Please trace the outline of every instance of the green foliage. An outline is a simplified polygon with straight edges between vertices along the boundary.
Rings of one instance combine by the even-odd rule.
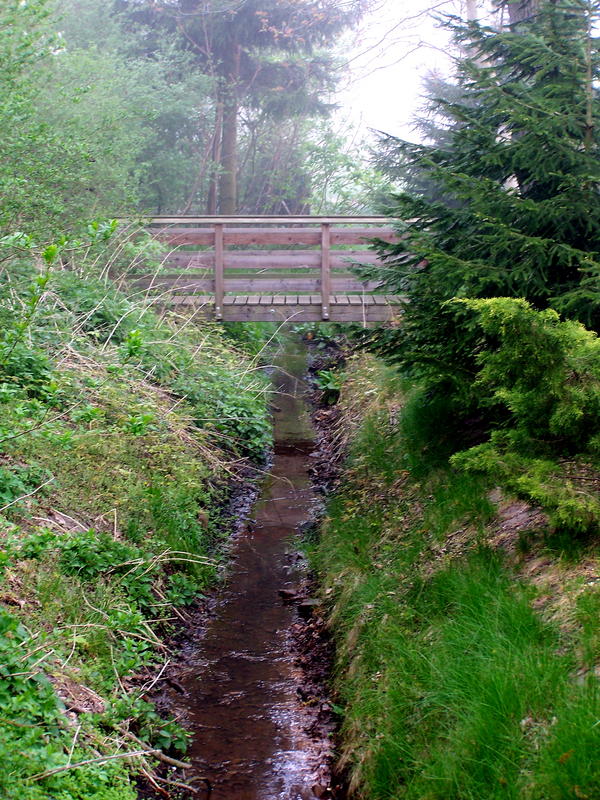
[[[59,545],[61,569],[68,575],[77,575],[83,581],[90,581],[110,571],[131,571],[131,562],[140,557],[140,550],[136,547],[119,542],[108,534],[89,530],[72,536],[66,541]]]
[[[494,515],[486,481],[449,469],[445,460],[419,457],[424,432],[430,430],[418,405],[392,426],[381,410],[372,411],[361,426],[342,488],[329,502],[327,518],[311,556],[322,582],[336,644],[335,684],[337,705],[342,716],[342,757],[357,797],[450,800],[595,797],[600,776],[593,749],[598,747],[600,700],[595,677],[573,680],[577,667],[596,663],[598,602],[595,587],[582,587],[577,606],[578,629],[563,630],[542,618],[532,605],[538,591],[521,580],[504,559],[485,545],[486,526]]]
[[[134,800],[136,795],[120,765],[113,763],[90,765],[35,782],[28,780],[33,776],[67,764],[73,736],[66,724],[62,709],[51,684],[36,666],[36,658],[29,652],[35,648],[26,630],[15,618],[0,609],[0,700],[2,704],[2,715],[0,719],[0,791],[6,800],[45,800],[50,797],[60,800]],[[94,756],[79,745],[72,754],[72,763]]]
[[[543,0],[536,16],[515,30],[451,22],[458,44],[469,57],[460,60],[457,97],[440,100],[436,107],[448,120],[447,136],[433,144],[414,145],[397,141],[398,161],[415,167],[422,178],[438,188],[434,195],[424,186],[419,193],[398,195],[391,203],[390,213],[399,220],[400,243],[378,247],[387,263],[366,272],[383,280],[389,290],[407,297],[401,328],[372,336],[374,346],[410,374],[457,396],[468,409],[476,402],[473,389],[480,332],[466,309],[447,303],[453,298],[523,297],[538,309],[552,307],[596,330],[600,327],[597,285],[600,266],[598,111],[596,79],[599,69],[598,40],[591,34],[599,6],[574,0],[557,3]]]
[[[335,370],[328,369],[321,370],[315,374],[314,379],[315,383],[321,394],[323,401],[328,405],[332,405],[336,403],[339,398],[343,382],[343,374]]]
[[[9,505],[19,498],[38,488],[41,484],[49,480],[50,477],[46,471],[32,466],[20,466],[16,465],[10,467],[0,466],[0,506]]]
[[[492,300],[461,301],[461,305],[475,312],[478,324],[485,334],[485,341],[476,359],[481,368],[474,385],[482,394],[482,403],[503,405],[509,411],[515,442],[521,441],[528,448],[548,443],[558,452],[596,450],[600,429],[600,341],[595,333],[588,331],[579,323],[567,320],[562,322],[555,311],[536,312],[525,300],[500,298]]]
[[[0,8],[0,62],[2,66],[0,118],[4,135],[0,144],[0,230],[18,227],[48,235],[59,229],[83,229],[91,216],[133,213],[140,208],[158,209],[168,203],[173,209],[184,204],[188,193],[188,165],[205,151],[206,122],[197,110],[206,104],[212,80],[191,67],[189,55],[173,49],[167,39],[154,59],[135,54],[135,38],[125,33],[112,9],[91,0],[39,0],[23,5],[15,0],[10,0]],[[87,14],[90,27],[85,35],[80,27]]]
[[[496,408],[495,417],[502,422],[485,442],[451,456],[452,465],[473,474],[482,474],[546,509],[556,530],[578,534],[596,531],[600,522],[600,504],[579,476],[585,475],[585,465],[578,466],[578,461],[597,458],[600,434],[600,342],[596,334],[587,330],[578,321],[561,321],[555,310],[535,311],[526,301],[507,298],[485,300],[453,301],[473,313],[475,321],[484,334],[476,360],[479,371],[473,384],[483,408]],[[571,473],[567,475],[560,460],[576,457]],[[453,450],[460,449],[457,441]]]
[[[144,54],[155,54],[161,47],[162,35],[175,36],[176,46],[193,54],[194,66],[214,78],[213,101],[217,111],[212,119],[214,130],[212,147],[213,163],[206,163],[198,176],[197,186],[187,205],[202,203],[207,194],[209,211],[229,214],[244,210],[249,213],[301,213],[310,197],[309,177],[298,146],[299,139],[306,140],[315,119],[331,111],[326,95],[335,86],[336,66],[332,49],[338,35],[360,19],[366,7],[362,0],[297,3],[290,0],[250,0],[223,13],[211,4],[174,2],[167,15],[155,3],[120,0],[119,5],[132,30],[146,29],[149,33],[139,45]],[[237,133],[243,119],[245,123],[244,136]],[[204,195],[198,195],[198,189],[205,178]],[[244,146],[244,153],[238,153],[240,141]],[[240,190],[237,185],[240,172]]]
[[[30,780],[32,776],[92,757],[98,749],[111,755],[122,749],[123,731],[131,730],[147,746],[184,751],[188,737],[173,720],[165,720],[132,686],[163,661],[163,638],[171,633],[169,607],[190,605],[216,576],[222,542],[230,531],[220,518],[234,464],[248,455],[261,460],[270,441],[267,408],[267,379],[252,358],[214,325],[195,326],[179,318],[161,319],[144,304],[125,297],[100,273],[118,260],[125,244],[112,221],[91,223],[85,243],[63,239],[38,247],[30,236],[7,237],[2,241],[4,270],[0,284],[0,521],[3,543],[0,564],[3,593],[27,628],[15,622],[4,638],[15,641],[15,659],[0,658],[0,695],[6,686],[13,699],[0,713],[0,795],[17,800],[133,800],[132,776],[137,763],[129,761],[99,763]],[[107,712],[80,716],[76,741],[49,675],[62,695],[63,685],[82,684],[105,700]]]

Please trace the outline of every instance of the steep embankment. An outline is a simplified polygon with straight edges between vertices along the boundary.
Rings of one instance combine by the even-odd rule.
[[[161,719],[146,696],[172,655],[164,641],[185,615],[184,609],[215,578],[227,529],[222,510],[232,487],[251,459],[260,459],[271,441],[266,399],[267,385],[255,362],[216,327],[176,317],[161,318],[122,295],[106,282],[71,272],[36,270],[31,264],[12,262],[2,275],[0,290],[0,522],[2,576],[0,586],[0,796],[22,800],[132,800],[137,795],[129,772],[145,772],[152,784],[165,787],[174,776],[154,772],[166,753],[184,752],[186,736],[174,721]],[[138,758],[124,758],[127,752],[142,753]]]
[[[350,361],[340,403],[341,414],[334,437],[352,441],[340,488],[330,500],[320,542],[312,552],[336,645],[335,688],[342,718],[340,767],[347,771],[352,796],[372,800],[404,798],[447,800],[595,798],[600,797],[600,768],[597,757],[600,742],[599,639],[598,542],[591,537],[567,540],[545,514],[496,486],[493,480],[466,474],[448,466],[447,455],[433,447],[444,440],[443,414],[417,394],[407,392],[393,372],[367,356]]]

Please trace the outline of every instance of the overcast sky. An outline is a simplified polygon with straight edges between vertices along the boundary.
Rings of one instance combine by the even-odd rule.
[[[359,126],[361,135],[372,128],[410,139],[416,138],[410,122],[420,104],[421,80],[428,72],[437,71],[448,74],[451,70],[451,61],[448,55],[448,33],[439,27],[429,9],[433,7],[437,12],[461,13],[463,4],[462,0],[379,0],[378,9],[367,17],[359,35],[351,44],[351,52],[347,65],[346,85],[338,96],[340,124],[349,121]]]

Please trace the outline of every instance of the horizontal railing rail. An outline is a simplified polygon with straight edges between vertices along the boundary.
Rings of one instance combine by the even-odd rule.
[[[157,216],[149,220],[149,229],[156,238],[174,248],[164,259],[164,273],[150,278],[143,277],[135,281],[141,286],[193,293],[213,293],[216,319],[223,318],[226,297],[232,293],[254,296],[282,294],[308,296],[312,303],[316,294],[320,297],[322,320],[329,320],[331,303],[336,294],[376,292],[380,285],[378,281],[362,281],[349,269],[356,264],[373,265],[379,263],[378,254],[367,246],[375,239],[393,243],[399,239],[388,218],[379,216],[197,216],[193,217]],[[356,304],[354,296],[349,304]]]

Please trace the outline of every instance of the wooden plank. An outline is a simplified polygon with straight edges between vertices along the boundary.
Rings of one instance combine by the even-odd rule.
[[[374,295],[374,302],[378,305],[386,305],[387,303],[385,296],[381,295]]]
[[[273,297],[273,304],[276,305],[285,305],[285,296],[279,295],[277,295]]]
[[[321,320],[321,310],[320,305],[303,306],[299,305],[293,306],[257,305],[259,306],[231,306],[227,308],[225,320],[236,321],[271,321],[316,322]],[[368,325],[388,321],[394,318],[393,306],[339,306],[331,306],[331,322],[356,322]]]
[[[314,292],[320,289],[320,279],[303,276],[272,277],[268,274],[260,275],[252,274],[248,275],[238,274],[230,277],[226,271],[223,278],[225,292],[252,292],[273,293]],[[179,273],[136,277],[130,282],[134,286],[145,289],[159,289],[170,288],[179,290],[183,288],[213,292],[215,284],[214,280],[203,273]],[[352,277],[340,278],[332,277],[330,293],[374,291],[382,285],[376,281],[363,283]]]
[[[215,307],[216,320],[222,319],[224,290],[224,226],[221,224],[215,224],[214,229],[215,272],[214,277]]]
[[[131,282],[131,285],[141,288],[150,290],[154,289],[158,290],[168,288],[179,291],[185,289],[208,292],[214,291],[214,280],[207,278],[197,278],[193,276],[178,276],[174,277],[168,276],[157,276],[151,278],[145,277],[137,278]]]
[[[165,256],[162,261],[162,265],[166,268],[178,267],[186,270],[200,269],[213,270],[215,259],[214,252],[210,251],[202,252],[195,252],[175,250]]]
[[[284,269],[316,269],[320,267],[320,255],[319,251],[304,250],[300,251],[286,250],[263,251],[259,250],[248,250],[246,251],[228,251],[225,260],[226,268],[235,269],[263,269],[267,268]]]
[[[356,295],[348,295],[348,303],[352,305],[362,305],[362,301],[360,296]]]
[[[258,295],[249,295],[247,299],[247,305],[258,305],[260,302],[260,296]]]
[[[346,295],[336,295],[336,303],[340,305],[348,305],[348,299]]]
[[[319,304],[321,301],[321,295],[311,295],[310,298],[310,303],[313,304]]]
[[[260,297],[260,305],[273,305],[273,296],[271,295],[264,295]]]
[[[331,282],[332,290],[337,293],[346,292],[369,292],[377,290],[382,285],[377,281],[371,281],[364,283],[352,278],[342,279],[338,279],[334,277]]]
[[[301,306],[297,305],[287,306],[259,306],[250,307],[252,306],[241,307],[230,307],[225,318],[226,321],[267,321],[284,322],[288,320],[295,322],[315,322],[321,320],[321,315],[320,306]]]
[[[211,229],[196,229],[175,228],[159,230],[153,233],[153,236],[160,241],[174,246],[177,245],[181,246],[186,245],[197,245],[212,246],[214,242],[214,231]]]
[[[218,215],[212,216],[180,216],[158,215],[150,219],[150,225],[213,225],[219,223],[227,225],[236,224],[248,224],[252,225],[265,224],[318,224],[327,223],[335,225],[391,225],[393,221],[391,217],[381,216],[353,216],[343,215],[321,216],[294,215],[284,216],[271,215],[237,216]]]
[[[246,295],[239,295],[234,297],[234,305],[246,305],[248,300],[248,296]]]
[[[332,270],[337,269],[347,269],[353,266],[353,262],[359,262],[360,264],[371,265],[382,263],[377,253],[369,249],[363,250],[343,251],[337,250],[331,250],[331,266]]]
[[[226,292],[259,292],[272,294],[278,292],[284,292],[289,294],[303,292],[316,292],[319,288],[319,282],[318,278],[297,278],[293,277],[283,278],[272,278],[267,275],[248,278],[237,276],[235,278],[225,275],[224,283]],[[362,287],[363,286],[359,286],[359,291]]]
[[[320,245],[320,232],[318,228],[274,228],[270,229],[256,228],[227,228],[225,234],[225,243],[230,245]]]
[[[321,256],[319,250],[248,250],[246,251],[225,251],[225,269],[263,269],[267,268],[294,269],[321,269]],[[213,269],[215,260],[214,251],[193,252],[180,250],[175,250],[163,257],[162,264],[167,268],[176,266],[186,269]],[[371,250],[336,251],[332,249],[330,257],[331,269],[347,269],[355,262],[371,265],[380,263],[377,254]]]
[[[329,320],[329,298],[331,293],[331,227],[328,223],[321,224],[321,298],[322,320]]]
[[[315,227],[281,228],[252,228],[224,228],[225,245],[319,245],[321,241],[321,231]],[[192,228],[173,228],[158,230],[153,234],[157,239],[168,244],[181,246],[190,245],[213,245],[214,234],[210,229]],[[386,241],[396,241],[398,237],[389,229],[382,228],[366,229],[362,228],[356,231],[352,229],[333,230],[331,236],[331,244],[346,245],[367,244],[371,238],[380,238]]]
[[[223,305],[226,306],[233,305],[235,301],[235,297],[233,296],[228,296],[228,295],[223,298]]]
[[[285,298],[285,304],[288,305],[297,305],[298,301],[298,299],[297,295],[286,295]]]
[[[223,307],[224,319],[234,321],[280,321],[291,320],[296,322],[321,320],[321,304],[301,305],[279,305],[274,301],[282,299],[273,297],[273,305],[235,303]],[[330,320],[336,322],[357,322],[367,325],[375,324],[397,318],[402,314],[398,304],[402,298],[395,296],[388,296],[389,303],[382,305],[354,305],[332,304],[330,309],[331,315]],[[196,295],[172,298],[170,305],[189,308],[209,318],[214,316],[212,297]]]
[[[311,305],[311,296],[309,295],[299,295],[298,298],[298,304],[306,306],[307,305]]]
[[[362,228],[356,229],[352,228],[346,229],[333,229],[331,239],[333,245],[349,245],[368,244],[371,239],[376,238],[391,243],[395,243],[400,240],[398,235],[390,228],[376,227],[378,228]]]

